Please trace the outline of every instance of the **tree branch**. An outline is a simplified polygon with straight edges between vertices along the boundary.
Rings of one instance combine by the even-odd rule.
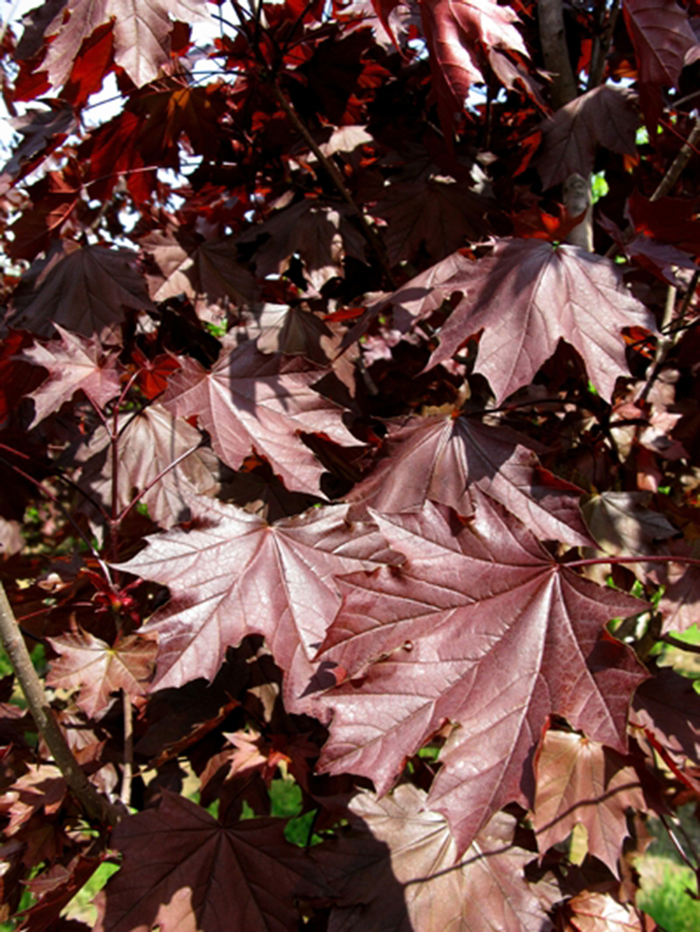
[[[578,96],[578,88],[569,57],[564,26],[562,0],[537,0],[539,33],[545,67],[553,76],[550,89],[553,106],[558,109]]]
[[[359,222],[361,231],[375,254],[392,288],[396,289],[398,284],[390,268],[383,244],[374,227],[369,224],[365,215],[347,188],[337,166],[322,151],[307,128],[283,93],[275,79],[272,83],[273,91],[282,108],[321,164],[343,198],[356,215]]]
[[[35,722],[68,786],[89,818],[104,825],[115,825],[122,817],[122,810],[109,802],[90,784],[71,751],[51,709],[42,684],[35,670],[4,588],[0,581],[0,636]]]

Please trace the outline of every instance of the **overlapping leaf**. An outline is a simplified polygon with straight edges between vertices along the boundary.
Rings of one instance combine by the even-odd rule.
[[[620,755],[596,742],[575,733],[549,730],[546,734],[537,757],[537,784],[533,816],[533,822],[541,852],[566,839],[578,823],[586,828],[588,851],[606,864],[612,872],[619,875],[618,861],[628,829],[626,815],[628,809],[645,810],[645,802],[637,774]]]
[[[112,334],[124,318],[124,308],[140,309],[153,309],[144,280],[135,268],[135,253],[122,249],[108,249],[102,246],[82,246],[66,240],[60,250],[52,253],[45,259],[37,260],[23,277],[13,295],[11,319],[13,326],[27,329],[41,336],[54,336],[54,323],[88,337]]]
[[[161,68],[170,62],[170,35],[173,23],[169,16],[187,23],[209,20],[206,0],[89,0],[68,0],[65,6],[47,27],[45,36],[56,36],[49,47],[41,68],[48,71],[48,78],[53,87],[60,87],[68,79],[83,42],[101,25],[114,21],[114,61],[123,68],[138,88],[158,77]]]
[[[223,461],[235,469],[254,451],[267,458],[272,468],[291,489],[316,493],[323,468],[299,437],[300,432],[323,433],[335,442],[345,445],[358,445],[341,420],[341,408],[311,389],[324,373],[305,361],[261,354],[250,340],[239,347],[224,352],[210,372],[193,360],[186,358],[182,367],[171,379],[162,404],[172,413],[186,418],[197,414],[200,425],[210,433],[214,449]]]
[[[462,852],[492,813],[513,799],[528,803],[533,787],[529,761],[548,715],[558,714],[595,740],[624,751],[627,710],[631,695],[644,676],[631,651],[604,632],[609,617],[637,612],[643,604],[621,593],[598,587],[556,563],[524,528],[482,497],[474,526],[461,526],[451,511],[427,505],[421,514],[375,518],[387,541],[408,558],[404,568],[343,578],[344,605],[329,632],[320,658],[338,665],[352,680],[326,694],[324,701],[333,711],[330,738],[320,761],[326,772],[356,772],[371,778],[379,792],[385,792],[399,775],[405,759],[449,721],[455,724],[441,755],[443,765],[430,791],[430,806],[446,815]]]
[[[94,932],[133,932],[157,926],[164,932],[228,932],[235,927],[251,932],[288,932],[298,920],[295,897],[324,895],[329,892],[309,854],[285,841],[280,821],[266,819],[240,822],[234,828],[224,826],[195,803],[164,790],[161,806],[125,818],[112,834],[111,845],[124,855],[121,870],[111,879],[98,901],[98,919]]]
[[[635,96],[630,90],[619,86],[602,85],[578,97],[558,110],[543,126],[541,152],[536,163],[544,188],[547,189],[566,180],[573,172],[587,177],[593,168],[596,152],[599,145],[621,154],[632,154],[636,151],[635,134],[639,120],[634,106]]]
[[[49,641],[60,657],[52,662],[47,683],[54,687],[80,690],[78,704],[89,716],[99,718],[107,711],[113,700],[113,693],[123,689],[130,697],[142,695],[146,692],[145,686],[153,673],[156,651],[155,639],[137,634],[128,636],[112,647],[107,643],[88,632],[66,633]]]
[[[554,353],[560,339],[566,340],[579,352],[585,363],[589,377],[603,396],[610,398],[618,376],[628,373],[621,328],[637,326],[655,330],[654,316],[621,283],[613,263],[608,259],[569,245],[556,246],[536,239],[514,240],[499,240],[490,256],[470,264],[442,283],[430,298],[432,304],[439,297],[461,291],[464,296],[440,332],[440,345],[430,358],[431,367],[449,358],[469,337],[482,331],[475,370],[487,377],[498,402],[519,388],[530,383],[540,366]]]
[[[385,444],[385,456],[364,481],[353,489],[349,499],[364,501],[383,513],[419,511],[427,499],[450,506],[465,516],[473,515],[475,507],[470,494],[470,487],[474,485],[523,521],[542,539],[558,539],[585,546],[591,543],[581,517],[578,505],[580,490],[554,476],[539,465],[535,452],[523,445],[525,438],[504,426],[492,427],[472,418],[448,416],[417,418],[390,434]]]
[[[324,862],[341,896],[330,917],[329,932],[362,932],[369,929],[385,929],[394,932],[442,932],[453,929],[462,932],[545,932],[550,926],[543,909],[522,875],[524,867],[533,855],[512,843],[516,820],[502,812],[495,815],[461,858],[444,817],[426,808],[426,792],[408,784],[397,787],[392,794],[381,799],[365,791],[350,801],[354,834],[343,837],[324,854]]]
[[[117,355],[114,351],[105,350],[98,339],[85,339],[54,324],[62,339],[45,344],[38,343],[25,351],[20,358],[49,370],[49,378],[27,396],[34,400],[35,412],[32,427],[50,414],[56,412],[80,390],[86,394],[99,406],[104,406],[120,392],[120,378]]]
[[[192,531],[176,530],[148,539],[148,548],[120,568],[171,587],[172,600],[152,618],[148,630],[158,631],[157,687],[177,686],[201,676],[212,680],[224,659],[226,647],[236,645],[248,634],[263,634],[276,661],[285,673],[285,695],[289,709],[299,709],[299,699],[314,671],[311,661],[340,605],[340,597],[332,575],[373,568],[380,563],[401,561],[399,555],[389,551],[373,523],[349,521],[348,506],[329,506],[271,524],[236,507],[213,501],[200,504],[208,525]]]

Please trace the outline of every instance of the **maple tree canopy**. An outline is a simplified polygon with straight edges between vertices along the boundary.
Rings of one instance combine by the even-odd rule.
[[[642,866],[651,830],[662,834],[677,817],[696,821],[700,794],[700,689],[696,689],[700,590],[700,302],[700,40],[698,0],[248,0],[52,0],[0,24],[1,89],[8,130],[1,143],[0,532],[0,925],[11,932],[648,932],[656,927]],[[687,864],[698,865],[691,832],[673,839]]]

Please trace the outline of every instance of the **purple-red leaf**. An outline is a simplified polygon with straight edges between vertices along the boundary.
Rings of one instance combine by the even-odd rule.
[[[408,559],[403,567],[343,578],[344,605],[328,635],[320,658],[343,667],[352,681],[326,693],[323,700],[334,712],[330,735],[320,764],[331,773],[351,771],[372,778],[380,794],[390,788],[406,760],[448,721],[455,725],[440,756],[443,764],[430,791],[430,806],[445,814],[463,851],[492,813],[514,799],[528,804],[533,788],[530,759],[548,716],[557,713],[592,738],[624,752],[627,709],[634,690],[645,676],[630,649],[608,636],[604,626],[611,617],[638,612],[645,605],[624,594],[595,585],[555,562],[520,523],[481,500],[474,525],[464,527],[449,510],[427,505],[422,514],[375,518],[385,538]]]
[[[639,780],[634,770],[614,751],[575,733],[549,730],[545,735],[536,763],[537,783],[533,816],[533,822],[541,852],[566,839],[578,823],[586,828],[588,851],[606,864],[619,877],[618,861],[624,840],[628,833],[626,813],[629,808],[642,810],[646,808]]]
[[[240,822],[234,827],[225,827],[195,803],[164,790],[161,806],[125,818],[112,833],[111,845],[123,854],[123,865],[98,898],[98,919],[94,932],[146,932],[157,925],[162,932],[231,932],[232,928],[253,932],[288,932],[299,920],[294,898],[326,894],[327,890],[311,858],[301,849],[285,842],[281,821],[263,819]]]
[[[498,502],[527,525],[540,539],[561,539],[575,545],[589,546],[592,542],[582,520],[578,504],[581,490],[557,478],[540,466],[535,452],[522,444],[528,440],[505,426],[492,427],[472,418],[448,416],[417,418],[390,434],[384,446],[385,456],[364,481],[353,489],[349,500],[360,500],[385,513],[419,511],[427,499],[450,506],[464,516],[473,515],[475,508],[469,488],[473,485]]]
[[[636,326],[656,330],[653,315],[623,287],[613,263],[608,259],[569,245],[555,246],[537,239],[515,240],[506,239],[498,241],[491,255],[472,263],[465,261],[463,269],[442,283],[436,291],[446,297],[457,291],[462,291],[462,299],[440,332],[440,345],[430,358],[431,367],[451,357],[468,338],[482,331],[475,370],[488,378],[498,403],[517,389],[530,383],[539,368],[554,352],[560,339],[568,341],[582,356],[591,380],[604,397],[610,398],[618,376],[628,374],[621,328]]]
[[[339,607],[340,597],[332,575],[373,568],[384,561],[396,562],[398,555],[389,551],[374,524],[349,521],[348,506],[329,506],[271,524],[234,506],[206,500],[200,505],[209,525],[193,531],[174,530],[148,539],[147,549],[119,568],[171,587],[172,599],[153,618],[147,630],[157,630],[159,638],[156,687],[177,686],[202,676],[212,680],[224,659],[226,647],[237,645],[247,634],[263,634],[278,665],[286,672],[285,697],[289,707],[294,709],[314,670],[311,661]]]
[[[311,451],[299,438],[299,432],[323,433],[336,443],[360,446],[341,422],[342,409],[313,390],[311,386],[325,373],[301,359],[291,359],[261,354],[249,340],[237,348],[224,352],[210,372],[194,360],[186,359],[182,367],[171,379],[162,403],[170,412],[186,418],[195,415],[211,436],[214,449],[223,461],[235,469],[254,451],[267,458],[274,472],[281,476],[289,488],[316,494],[323,468]]]

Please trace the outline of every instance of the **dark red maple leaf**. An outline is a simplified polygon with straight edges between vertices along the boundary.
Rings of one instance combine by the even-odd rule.
[[[286,359],[278,355],[265,355],[259,352],[251,340],[233,349],[224,351],[211,371],[207,371],[195,360],[185,359],[182,367],[171,379],[162,403],[172,413],[186,418],[196,414],[202,427],[211,435],[213,448],[221,459],[235,469],[254,451],[267,458],[274,471],[282,477],[289,488],[318,494],[318,483],[324,468],[299,438],[299,432],[323,433],[334,442],[345,445],[360,445],[344,426],[340,417],[341,408],[311,389],[325,372],[298,358]]]
[[[73,241],[64,241],[58,250],[53,252],[45,259],[37,260],[23,277],[12,297],[11,319],[13,326],[27,329],[41,336],[53,336],[55,323],[88,337],[99,335],[106,337],[124,320],[124,308],[140,309],[155,309],[146,292],[145,282],[135,268],[135,253],[122,249],[114,250],[99,246],[81,246]]]
[[[231,928],[251,932],[288,932],[298,920],[295,897],[325,896],[330,892],[308,853],[284,840],[282,820],[256,819],[237,823],[235,827],[224,826],[196,804],[165,789],[161,806],[125,818],[112,833],[111,846],[123,853],[122,867],[98,896],[98,918],[94,932],[133,932],[158,925],[162,932],[196,932],[230,932]]]
[[[543,907],[522,874],[533,854],[514,844],[515,818],[499,811],[482,830],[461,858],[444,816],[427,808],[426,792],[406,783],[381,800],[366,790],[350,801],[352,831],[319,850],[326,874],[338,890],[339,900],[332,911],[329,928],[346,932],[363,932],[370,929],[385,929],[394,932],[444,932],[450,928],[470,932],[546,932],[551,928]]]
[[[62,339],[44,344],[38,343],[23,352],[20,358],[48,370],[49,378],[27,396],[34,400],[35,413],[31,426],[37,424],[50,414],[56,412],[80,390],[89,396],[97,406],[103,407],[120,392],[120,373],[116,350],[106,350],[98,339],[85,339],[53,324]]]
[[[630,716],[632,726],[649,730],[671,755],[681,761],[686,759],[696,765],[700,764],[700,696],[694,688],[694,680],[669,667],[662,667],[655,671],[655,675],[640,687],[635,695]]]
[[[541,149],[535,163],[545,190],[564,181],[574,172],[586,177],[592,172],[597,149],[599,145],[621,154],[635,154],[635,135],[638,124],[638,117],[634,105],[636,97],[631,90],[617,86],[603,85],[578,97],[562,107],[543,124]]]
[[[618,861],[628,829],[626,814],[628,809],[645,810],[646,806],[638,775],[619,754],[581,735],[570,732],[548,730],[536,758],[537,785],[533,810],[533,822],[541,852],[566,839],[578,823],[586,828],[588,852],[602,861],[619,877]]]
[[[541,539],[559,539],[586,546],[592,543],[581,518],[578,502],[582,490],[557,478],[540,466],[530,441],[505,426],[491,427],[474,418],[447,416],[414,418],[406,425],[390,433],[383,446],[384,457],[364,481],[355,487],[349,497],[350,501],[364,501],[382,513],[419,511],[427,499],[450,506],[464,516],[473,515],[475,507],[470,494],[472,484],[513,513]]]
[[[320,765],[327,773],[358,772],[372,779],[380,793],[386,792],[400,773],[405,757],[415,752],[448,721],[455,725],[441,754],[443,765],[430,790],[430,806],[446,815],[462,852],[492,813],[514,799],[527,804],[533,788],[529,761],[548,715],[559,714],[594,739],[624,752],[627,709],[632,693],[645,676],[630,649],[608,636],[603,627],[612,616],[637,613],[643,605],[625,594],[597,586],[554,561],[526,529],[482,496],[474,523],[461,526],[451,510],[427,504],[420,515],[374,516],[389,545],[407,556],[406,568],[379,570],[371,575],[355,574],[340,581],[344,605],[330,629],[319,659],[340,665],[352,681],[326,693],[322,700],[334,713]]]
[[[623,8],[624,17],[635,51],[639,81],[644,84],[662,86],[675,86],[685,61],[686,53],[698,43],[688,19],[688,13],[673,0],[627,0]]]
[[[171,587],[172,600],[152,617],[147,630],[158,632],[159,648],[155,688],[180,685],[200,676],[212,680],[224,659],[227,646],[235,646],[248,634],[263,634],[276,661],[285,673],[285,702],[292,711],[302,708],[299,699],[313,673],[312,659],[341,603],[333,576],[359,569],[371,569],[383,562],[401,560],[398,554],[389,551],[373,523],[349,520],[347,506],[329,506],[269,524],[263,519],[230,505],[204,500],[192,507],[210,522],[206,527],[190,531],[178,530],[150,538],[146,549],[119,568]]]
[[[654,316],[623,287],[613,263],[609,260],[569,245],[554,246],[535,239],[516,240],[504,239],[498,241],[492,253],[479,261],[462,260],[462,269],[433,289],[430,300],[433,305],[440,299],[460,290],[464,296],[440,332],[440,345],[430,358],[429,368],[447,359],[471,336],[482,331],[475,370],[488,378],[498,403],[517,389],[530,383],[539,368],[554,352],[560,339],[570,342],[583,358],[590,378],[603,396],[610,398],[618,375],[627,374],[622,328],[637,325],[655,331]]]

